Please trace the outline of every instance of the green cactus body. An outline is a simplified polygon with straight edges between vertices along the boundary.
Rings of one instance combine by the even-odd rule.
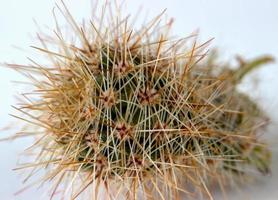
[[[35,88],[34,92],[40,98],[18,109],[32,119],[33,126],[42,128],[43,132],[34,148],[41,150],[32,168],[45,167],[50,170],[44,180],[57,179],[59,185],[66,177],[75,184],[75,190],[70,199],[77,198],[90,184],[102,182],[110,195],[109,187],[116,186],[126,199],[134,199],[141,190],[145,199],[161,198],[166,199],[178,199],[178,193],[189,192],[183,185],[184,180],[201,192],[211,197],[208,187],[210,180],[220,176],[226,176],[232,179],[232,174],[240,176],[244,174],[246,167],[254,167],[264,174],[269,172],[270,153],[264,145],[258,141],[257,134],[262,127],[256,127],[257,123],[265,121],[265,117],[256,104],[245,95],[237,91],[236,86],[247,72],[263,62],[251,62],[235,71],[225,67],[216,74],[217,63],[210,63],[209,59],[202,59],[206,53],[203,49],[207,44],[194,45],[189,48],[180,41],[168,39],[167,34],[171,25],[160,25],[158,21],[159,17],[154,19],[149,27],[136,31],[130,27],[128,19],[116,17],[115,22],[107,25],[100,23],[101,30],[96,30],[92,23],[85,27],[72,26],[81,42],[80,46],[64,41],[58,42],[59,52],[54,53],[44,48],[40,50],[51,57],[51,64],[54,68],[44,67],[34,64],[28,73],[40,73],[39,77],[32,80]],[[82,177],[82,184],[74,182],[76,174]],[[75,24],[65,11],[71,24]],[[96,186],[95,198],[98,199]],[[27,72],[23,66],[22,71]]]

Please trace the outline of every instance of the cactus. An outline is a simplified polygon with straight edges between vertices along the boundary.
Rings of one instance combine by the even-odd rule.
[[[29,77],[34,87],[33,91],[22,106],[15,108],[24,115],[21,119],[30,123],[36,131],[35,135],[37,139],[31,149],[35,154],[34,160],[21,168],[30,168],[34,171],[44,167],[47,171],[42,181],[53,181],[51,198],[61,189],[63,198],[76,199],[90,187],[94,187],[94,193],[81,199],[102,199],[99,193],[101,184],[105,188],[108,199],[137,199],[178,199],[182,192],[192,196],[192,191],[213,199],[209,186],[215,181],[220,185],[228,183],[236,178],[250,175],[248,169],[253,168],[264,174],[269,173],[270,153],[265,144],[259,140],[258,134],[267,123],[267,118],[255,102],[246,95],[237,91],[237,86],[245,75],[262,64],[273,60],[269,56],[242,63],[236,70],[231,70],[228,65],[221,66],[216,62],[216,58],[210,55],[206,49],[209,42],[198,44],[194,36],[179,40],[170,38],[169,33],[172,23],[161,24],[160,19],[163,13],[159,15],[137,31],[130,25],[129,18],[103,12],[102,18],[80,26],[73,18],[63,4],[62,10],[73,31],[73,37],[79,41],[74,43],[65,40],[58,25],[55,35],[51,41],[55,51],[48,48],[47,42],[40,37],[43,47],[34,47],[49,57],[50,65],[44,65],[34,62],[29,67],[10,64],[10,67],[20,71]],[[192,45],[187,44],[192,41]]]

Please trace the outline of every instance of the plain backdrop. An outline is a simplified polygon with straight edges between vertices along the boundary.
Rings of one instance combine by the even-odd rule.
[[[212,47],[217,47],[221,50],[223,60],[234,62],[233,57],[239,54],[249,59],[263,54],[270,54],[278,59],[278,0],[175,0],[127,0],[126,10],[132,14],[137,13],[138,8],[142,7],[141,16],[155,16],[167,7],[167,15],[175,19],[173,30],[174,35],[184,37],[198,29],[200,33],[200,40],[205,41],[213,37]],[[54,27],[54,21],[52,15],[52,11],[55,6],[55,0],[0,0],[0,62],[28,63],[27,56],[32,58],[32,51],[29,47],[37,30],[34,19],[42,26]],[[249,78],[244,81],[241,88],[260,103],[261,107],[271,116],[271,122],[266,135],[274,152],[273,159],[272,176],[267,176],[253,185],[242,188],[244,192],[232,191],[229,195],[230,199],[245,200],[245,199],[270,200],[278,200],[278,172],[277,151],[278,139],[277,135],[278,107],[278,71],[277,64],[271,64],[251,74]],[[22,188],[22,180],[19,174],[12,170],[16,165],[19,153],[31,143],[29,139],[10,142],[0,142],[0,200],[31,200],[46,199],[47,195],[44,190],[34,189],[28,190],[22,194],[15,196],[14,193]],[[0,68],[0,128],[12,122],[13,127],[18,124],[8,113],[15,113],[11,107],[15,102],[15,96],[20,93],[16,84],[10,81],[16,81],[25,80],[22,76],[11,70]],[[73,14],[79,21],[83,17],[88,19],[90,15],[90,9],[92,2],[88,0],[64,0]],[[1,131],[0,138],[13,133],[9,131]]]

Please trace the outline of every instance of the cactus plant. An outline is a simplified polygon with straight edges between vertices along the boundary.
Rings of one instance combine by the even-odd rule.
[[[30,149],[35,155],[34,160],[21,168],[31,168],[32,172],[45,167],[47,171],[42,181],[52,181],[51,199],[61,189],[63,198],[76,199],[92,186],[94,193],[81,199],[123,199],[178,199],[183,192],[190,196],[195,193],[203,194],[208,198],[214,198],[209,188],[214,181],[222,187],[238,177],[249,176],[248,169],[253,168],[264,174],[269,173],[270,152],[258,136],[267,122],[267,118],[256,103],[246,95],[237,90],[237,86],[248,72],[267,62],[272,61],[272,57],[262,57],[251,61],[241,62],[238,68],[233,70],[227,65],[221,66],[206,49],[209,42],[198,44],[195,35],[182,39],[173,39],[169,34],[172,23],[160,24],[161,14],[137,30],[131,25],[128,17],[120,17],[111,6],[110,12],[103,11],[100,19],[96,17],[91,22],[79,25],[73,18],[63,3],[62,10],[71,28],[75,42],[67,41],[58,26],[53,37],[46,41],[40,36],[42,47],[34,47],[49,57],[50,65],[43,65],[35,61],[29,66],[9,64],[9,66],[27,75],[35,88],[20,107],[15,108],[23,115],[22,119],[30,124],[30,128],[35,130],[36,141]],[[106,190],[106,197],[101,198],[99,193],[101,186]],[[47,41],[54,47],[52,51]]]

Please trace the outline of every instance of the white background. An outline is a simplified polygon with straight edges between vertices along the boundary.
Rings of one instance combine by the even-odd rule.
[[[274,0],[156,0],[140,0],[134,1],[128,0],[127,9],[131,14],[136,12],[139,6],[143,6],[142,16],[154,16],[167,7],[167,15],[175,19],[173,33],[178,36],[186,36],[199,28],[201,41],[205,41],[213,37],[215,38],[211,46],[218,46],[223,54],[223,59],[232,61],[235,54],[243,55],[247,58],[252,58],[262,54],[271,54],[278,59],[278,1]],[[32,36],[37,30],[33,18],[41,25],[47,25],[52,28],[54,24],[52,10],[55,5],[55,0],[0,0],[0,62],[28,63],[26,56],[32,57],[32,51],[29,47],[33,42]],[[278,139],[277,135],[278,109],[278,71],[277,64],[271,64],[251,74],[250,78],[244,81],[242,88],[255,98],[271,117],[272,122],[266,135],[270,142],[274,152],[273,161],[273,175],[265,178],[248,188],[243,188],[244,193],[230,192],[230,199],[255,199],[274,200],[278,199],[278,174],[277,149]],[[47,199],[41,196],[44,190],[31,189],[20,195],[14,197],[13,193],[22,188],[20,176],[15,172],[11,170],[15,167],[19,152],[26,148],[30,140],[20,140],[16,141],[0,143],[0,200],[28,200]],[[15,104],[14,95],[18,94],[17,86],[11,80],[23,80],[23,78],[15,72],[0,67],[0,128],[15,120],[7,114],[14,112],[10,105]],[[70,0],[65,1],[75,17],[79,19],[83,17],[88,18],[90,9],[90,0]],[[3,131],[0,138],[10,134]],[[20,47],[24,50],[19,50],[12,46]],[[16,126],[17,122],[12,124]]]

